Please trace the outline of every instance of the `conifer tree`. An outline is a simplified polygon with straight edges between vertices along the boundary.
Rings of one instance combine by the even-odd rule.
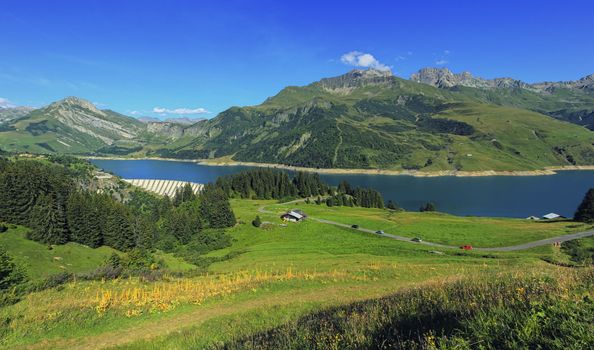
[[[436,211],[436,207],[435,206],[431,201],[420,207],[420,212],[429,212]]]
[[[389,200],[386,206],[388,208],[386,209],[395,210],[399,209],[398,203],[397,205],[394,201],[390,200]]]
[[[6,251],[0,245],[0,291],[6,290],[16,285],[25,281],[26,277],[22,271],[13,261]]]
[[[69,239],[67,228],[66,217],[64,210],[51,195],[42,194],[37,200],[35,205],[31,211],[30,224],[33,229],[29,235],[31,239],[45,243],[52,244],[65,244]]]
[[[574,215],[574,220],[577,221],[589,223],[594,223],[594,188],[592,188],[587,191],[581,203],[577,209]]]
[[[204,187],[200,197],[200,211],[202,216],[210,228],[219,228],[230,227],[236,224],[236,219],[229,202],[225,194],[221,189],[209,184]]]

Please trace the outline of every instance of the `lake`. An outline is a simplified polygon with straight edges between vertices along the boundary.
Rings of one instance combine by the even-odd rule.
[[[501,176],[479,177],[425,177],[355,174],[323,174],[319,175],[328,183],[335,186],[344,179],[354,186],[371,187],[381,192],[387,202],[390,198],[407,210],[417,210],[423,204],[429,201],[435,203],[438,210],[457,215],[512,217],[541,216],[552,211],[568,217],[572,216],[587,190],[594,186],[594,171],[561,171],[557,175],[541,176]],[[202,183],[215,181],[217,177],[238,172],[251,168],[243,166],[209,166],[188,162],[149,160],[90,160],[97,166],[124,178],[181,180]]]

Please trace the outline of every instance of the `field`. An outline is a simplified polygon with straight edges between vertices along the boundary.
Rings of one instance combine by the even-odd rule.
[[[86,348],[119,347],[128,349],[199,348],[218,346],[285,324],[290,324],[319,310],[398,293],[413,293],[416,288],[432,289],[471,279],[488,279],[502,275],[563,275],[566,269],[544,261],[568,259],[558,248],[547,246],[511,253],[464,252],[458,249],[436,249],[428,246],[400,241],[313,221],[283,224],[275,213],[298,206],[312,216],[384,230],[411,237],[420,236],[425,240],[453,244],[469,243],[481,246],[505,246],[584,229],[569,222],[541,224],[518,220],[456,217],[437,213],[390,213],[384,210],[319,206],[311,204],[278,205],[273,201],[232,200],[232,206],[240,223],[229,231],[234,240],[231,247],[212,252],[208,256],[221,258],[208,268],[208,274],[167,275],[162,279],[151,281],[135,277],[104,281],[76,281],[63,286],[30,294],[21,302],[0,309],[0,324],[7,325],[0,333],[0,348]],[[30,264],[29,270],[34,277],[44,274],[48,265],[53,273],[64,270],[52,258],[62,256],[60,263],[74,271],[84,272],[105,259],[112,252],[106,248],[92,249],[73,245],[57,246],[52,249],[23,239],[24,227],[0,235],[0,242],[21,261],[37,256],[38,265]],[[165,256],[170,269],[177,271],[190,271],[193,266],[171,256]],[[258,228],[250,224],[257,214],[266,224]],[[274,214],[259,211],[263,206]]]
[[[374,230],[382,230],[387,233],[412,238],[417,237],[427,241],[448,245],[458,246],[468,244],[478,247],[495,247],[510,246],[586,230],[593,226],[567,221],[533,221],[522,219],[513,219],[474,217],[460,217],[438,212],[402,212],[377,209],[365,209],[346,207],[330,207],[323,205],[296,203],[288,205],[273,205],[266,208],[280,214],[294,208],[303,210],[310,216],[350,225],[356,224],[362,227]]]

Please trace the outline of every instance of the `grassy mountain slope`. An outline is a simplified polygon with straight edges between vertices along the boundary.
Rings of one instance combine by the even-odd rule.
[[[594,134],[584,128],[524,109],[502,107],[486,102],[482,96],[461,93],[401,79],[378,71],[354,71],[340,77],[325,79],[304,87],[288,87],[259,106],[230,109],[202,125],[201,133],[187,145],[179,144],[152,152],[153,155],[204,158],[232,157],[240,161],[275,163],[307,167],[448,170],[525,170],[557,165],[575,165],[594,164]]]
[[[119,141],[130,142],[137,138],[144,128],[144,124],[134,119],[109,110],[99,110],[89,102],[75,97],[70,97],[43,108],[35,110],[11,123],[8,130],[0,133],[0,147],[9,150],[42,153],[83,153],[95,151],[103,147],[113,145]]]
[[[531,84],[509,78],[496,78],[491,80],[473,76],[468,71],[456,74],[445,68],[424,68],[411,75],[411,80],[443,89],[457,94],[474,98],[482,102],[506,106],[510,106],[527,109],[548,115],[558,119],[584,126],[594,131],[594,74],[587,76],[575,81],[555,82],[545,82]]]
[[[486,103],[522,108],[534,111],[551,116],[558,119],[584,126],[591,130],[594,130],[594,94],[590,91],[585,91],[558,87],[545,92],[539,92],[526,89],[479,89],[461,86],[457,86],[449,89],[450,91],[475,98]]]

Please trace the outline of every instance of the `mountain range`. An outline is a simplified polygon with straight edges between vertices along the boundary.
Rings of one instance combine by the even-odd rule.
[[[208,120],[138,120],[110,110],[101,110],[82,98],[70,97],[39,109],[15,111],[0,110],[0,148],[11,151],[56,152],[73,154],[232,160],[248,162],[273,163],[318,168],[416,169],[426,171],[450,170],[534,170],[548,166],[594,165],[594,74],[575,81],[530,84],[510,78],[485,79],[473,76],[467,72],[456,74],[444,68],[425,68],[412,75],[410,80],[399,78],[386,71],[372,70],[354,70],[338,77],[326,78],[302,87],[289,86],[257,106],[233,107]]]

